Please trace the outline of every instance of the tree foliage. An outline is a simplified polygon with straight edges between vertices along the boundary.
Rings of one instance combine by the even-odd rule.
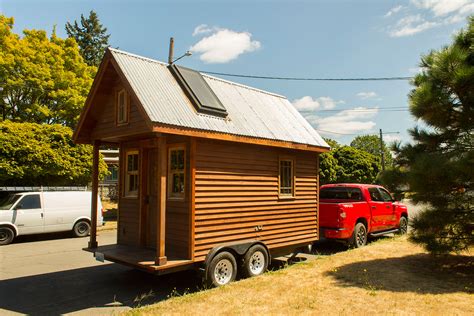
[[[0,185],[4,186],[25,185],[46,185],[50,186],[59,185],[87,185],[91,178],[92,162],[92,147],[87,145],[75,145],[72,140],[72,132],[70,128],[59,125],[52,125],[29,123],[18,123],[6,121],[0,123]],[[102,176],[107,173],[107,167],[101,158],[100,172]]]
[[[412,221],[413,231],[411,240],[424,245],[429,251],[437,253],[463,250],[468,248],[474,244],[474,192],[473,188],[474,170],[474,17],[470,17],[468,28],[455,35],[453,44],[436,51],[432,51],[421,59],[422,72],[415,77],[412,83],[414,88],[409,95],[411,114],[423,122],[423,127],[417,127],[410,131],[414,144],[394,146],[397,153],[396,163],[397,169],[389,171],[385,176],[395,183],[408,183],[414,201],[428,203],[430,207]]]
[[[369,153],[377,157],[380,157],[381,148],[380,147],[380,140],[379,136],[375,135],[361,135],[356,137],[351,141],[350,146],[355,148]],[[382,149],[384,153],[385,165],[386,167],[390,167],[393,163],[393,159],[389,149],[384,141],[382,139]]]
[[[96,67],[90,67],[83,61],[76,43],[72,38],[64,40],[56,36],[55,32],[48,38],[45,31],[39,30],[23,30],[23,38],[12,32],[14,20],[0,14],[0,85],[2,89],[0,93],[0,120],[10,120],[15,121],[66,125],[72,127],[77,121],[93,80],[96,71]]]
[[[331,147],[331,151],[320,155],[320,180],[321,184],[346,182],[355,183],[372,183],[375,181],[380,169],[379,158],[362,150],[347,146],[343,146],[331,139],[326,140]]]
[[[67,22],[65,28],[68,36],[75,39],[79,46],[81,54],[88,65],[98,67],[102,59],[106,47],[109,47],[108,40],[110,35],[106,34],[107,30],[100,22],[96,12],[90,11],[89,17],[87,19],[81,14],[80,26],[76,20],[74,23]]]

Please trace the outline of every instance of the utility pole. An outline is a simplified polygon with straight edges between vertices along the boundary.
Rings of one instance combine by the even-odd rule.
[[[381,159],[382,171],[385,171],[385,157],[384,146],[383,135],[386,134],[399,134],[399,132],[383,132],[382,129],[379,129],[380,151]]]
[[[383,134],[382,129],[379,129],[380,135],[380,151],[381,159],[382,171],[385,171],[385,162],[384,151]]]

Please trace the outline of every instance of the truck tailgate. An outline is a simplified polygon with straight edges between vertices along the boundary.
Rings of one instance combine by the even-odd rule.
[[[339,225],[339,215],[340,203],[335,202],[331,203],[331,202],[320,201],[319,220],[319,226],[322,227],[338,227]]]

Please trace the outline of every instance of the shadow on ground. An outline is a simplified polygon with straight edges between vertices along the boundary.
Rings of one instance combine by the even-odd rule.
[[[451,255],[439,257],[427,254],[417,254],[404,257],[372,260],[352,263],[338,267],[331,271],[325,274],[334,277],[339,286],[344,287],[361,287],[370,290],[383,290],[395,292],[413,292],[427,294],[439,294],[461,292],[470,293],[474,293],[474,261],[472,256]]]
[[[49,233],[48,233],[29,235],[21,235],[17,237],[13,240],[12,244],[23,243],[34,242],[51,240],[60,239],[77,238],[73,236],[72,232],[68,231],[65,232]]]
[[[189,271],[162,276],[156,276],[130,269],[114,264],[36,275],[0,281],[0,309],[31,315],[57,315],[96,307],[127,306],[134,307],[157,302],[173,296],[196,291],[202,288],[199,278],[195,272]]]

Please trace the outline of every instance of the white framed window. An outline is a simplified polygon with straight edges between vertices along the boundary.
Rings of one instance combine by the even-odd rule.
[[[294,197],[294,159],[288,158],[279,158],[279,196],[285,198],[289,198]]]
[[[124,188],[124,197],[138,197],[139,179],[139,152],[135,150],[136,151],[130,151],[126,152],[125,176],[124,183],[125,181]]]
[[[184,147],[169,147],[168,168],[168,197],[174,199],[184,199],[185,195],[185,188],[186,156],[186,152]]]
[[[116,110],[116,119],[117,125],[121,125],[126,124],[129,122],[129,107],[128,96],[124,88],[123,90],[118,91],[117,95]]]

